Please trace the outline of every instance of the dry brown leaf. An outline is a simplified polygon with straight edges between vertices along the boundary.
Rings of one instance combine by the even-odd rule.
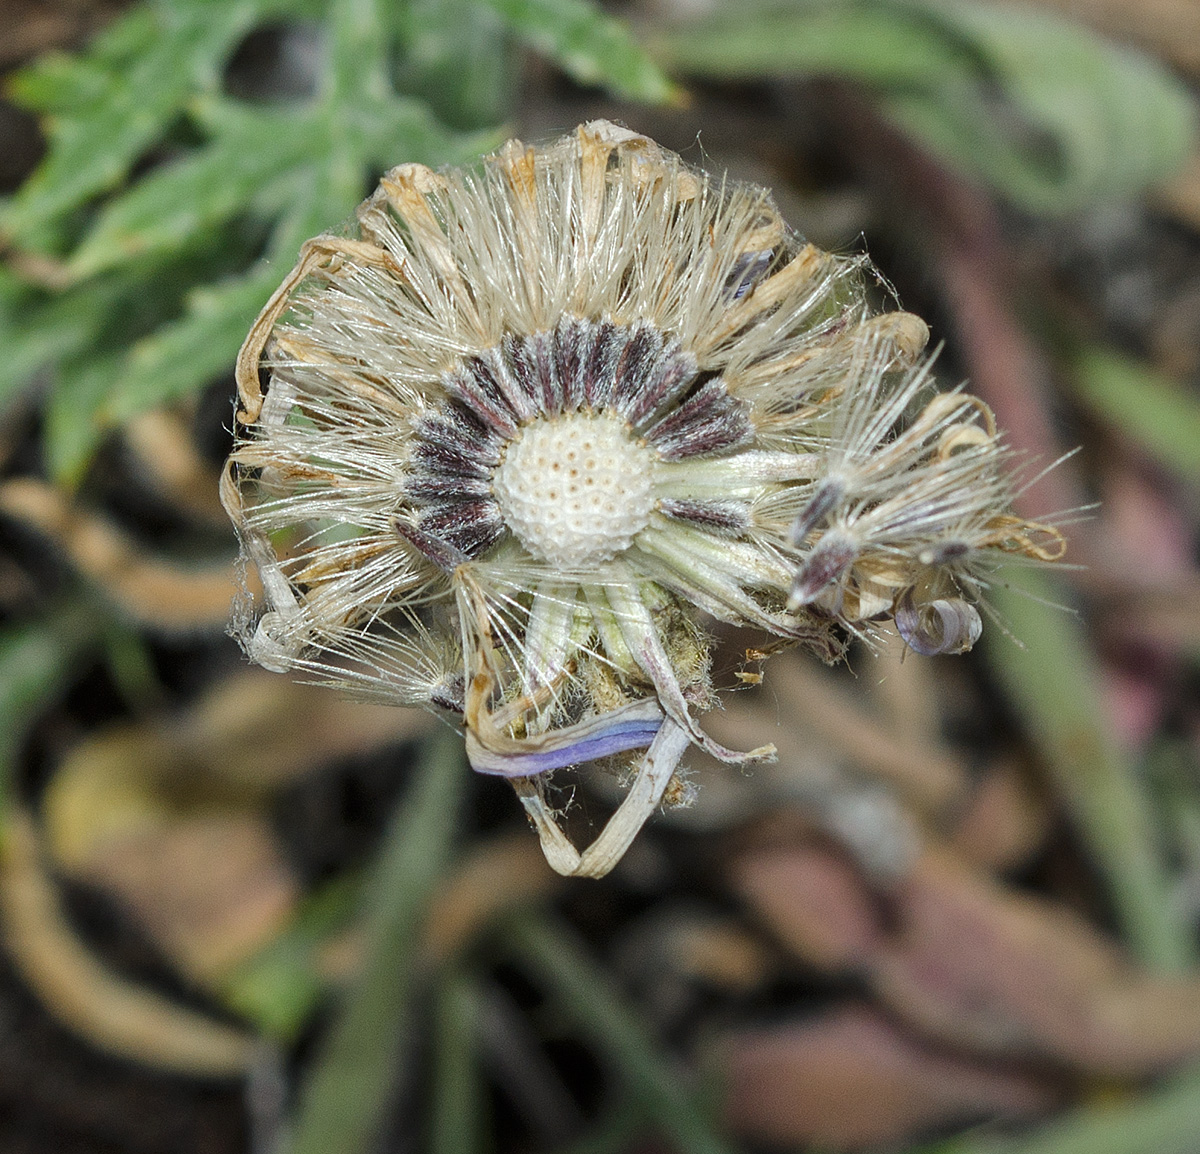
[[[85,865],[87,879],[115,894],[183,973],[202,983],[217,983],[236,966],[269,944],[286,925],[302,892],[267,824],[258,816],[247,813],[212,813],[184,816],[109,840],[99,846]]]
[[[335,758],[365,754],[384,745],[423,737],[436,722],[432,715],[422,710],[348,700],[324,687],[302,684],[260,669],[246,669],[213,685],[183,714],[172,719],[163,736],[176,747],[175,758],[185,758],[194,766],[201,763],[213,778],[229,782],[267,787],[302,775]]]
[[[1066,907],[1038,897],[1016,893],[976,871],[948,851],[928,850],[892,896],[897,930],[870,965],[870,981],[880,997],[910,1023],[935,1036],[989,1054],[1050,1059],[1089,1071],[1117,1076],[1140,1076],[1158,1071],[1200,1051],[1200,978],[1156,978],[1134,967],[1117,947]]]
[[[47,845],[57,865],[70,875],[111,892],[181,970],[195,981],[210,981],[269,942],[285,923],[301,893],[262,815],[251,810],[216,806],[213,801],[173,796],[159,778],[173,751],[154,734],[124,726],[115,732],[97,735],[76,749],[47,789],[43,805]]]
[[[983,773],[950,836],[951,845],[967,859],[982,867],[996,872],[1011,870],[1028,861],[1044,843],[1050,828],[1050,814],[1044,801],[1035,794],[1023,773],[1019,762],[1011,758],[998,758]]]
[[[56,889],[43,867],[33,822],[21,811],[9,810],[0,839],[0,908],[6,949],[27,982],[55,1016],[94,1045],[132,1061],[148,1063],[193,1076],[236,1076],[243,1073],[255,1053],[255,1040],[240,1031],[179,1006],[152,991],[138,987],[106,968],[77,938],[67,920]]]
[[[198,451],[186,422],[176,412],[160,409],[153,409],[140,414],[122,427],[122,435],[127,446],[137,458],[137,463],[159,491],[177,508],[185,510],[192,516],[227,529],[230,523],[219,499],[219,469],[205,461]]]
[[[80,572],[101,588],[103,594],[132,619],[144,625],[170,631],[224,628],[239,587],[233,563],[203,568],[187,568],[147,554],[119,530],[94,513],[79,509],[60,489],[30,478],[17,478],[0,485],[0,510],[51,537]]]
[[[814,842],[747,855],[732,865],[731,878],[735,888],[765,920],[782,944],[810,965],[829,972],[866,965],[883,943],[883,929],[876,902],[861,875],[844,855]]]
[[[1099,575],[1091,574],[1078,582],[1093,598],[1094,610],[1101,636],[1114,647],[1134,647],[1150,645],[1170,653],[1200,651],[1200,576],[1190,572],[1172,580],[1157,583],[1150,587],[1097,579]]]
[[[421,731],[432,719],[415,711],[347,702],[323,689],[299,685],[263,671],[244,671],[216,685],[184,712],[152,723],[115,725],[81,742],[63,762],[45,792],[43,808],[47,845],[59,869],[112,892],[183,972],[199,982],[213,982],[266,944],[282,927],[301,895],[260,810],[261,800],[279,784],[336,757],[362,753]]]
[[[991,1119],[1013,1120],[1041,1114],[1056,1105],[1059,1095],[1045,1080],[943,1053],[911,1037],[870,1009],[848,1006],[803,1022],[729,1035],[719,1045],[720,1060],[726,1072],[725,1117],[729,1128],[744,1138],[773,1145],[841,1151],[898,1143],[933,1129]]]
[[[814,667],[811,662],[785,655],[771,666],[766,680],[767,688],[779,698],[785,726],[798,731],[799,740],[810,740],[814,734],[860,768],[895,786],[904,797],[923,810],[938,812],[962,794],[966,784],[966,774],[961,762],[936,741],[913,740],[910,736],[901,737],[892,727],[879,721],[830,675]]]
[[[808,964],[829,971],[852,970],[862,975],[889,1009],[923,1034],[980,1054],[1011,1059],[1047,1060],[1089,1073],[1135,1078],[1160,1071],[1200,1051],[1200,979],[1155,977],[1135,967],[1115,944],[1062,904],[1011,890],[946,849],[927,849],[907,877],[877,897],[844,857],[818,844],[803,841],[791,846],[747,853],[730,868],[733,884],[784,945]]]

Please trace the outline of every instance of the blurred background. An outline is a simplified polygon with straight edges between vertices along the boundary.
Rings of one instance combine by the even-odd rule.
[[[920,0],[534,0],[3,0],[0,30],[0,1153],[161,1154],[874,1151],[932,1154],[1185,1154],[1200,1150],[1200,582],[1196,572],[1200,502],[1200,4],[1193,0],[1051,0],[1021,5]],[[779,764],[741,773],[690,757],[702,790],[696,807],[655,819],[604,882],[558,880],[504,783],[469,774],[455,738],[422,714],[354,703],[248,666],[224,631],[236,585],[235,544],[216,492],[233,416],[232,360],[251,322],[308,237],[337,225],[393,163],[459,164],[515,134],[536,143],[598,116],[619,120],[708,169],[771,186],[790,224],[822,248],[871,254],[887,295],[931,322],[943,385],[964,381],[990,404],[1021,459],[1051,465],[1018,499],[1025,517],[1071,510],[1069,565],[1004,573],[981,647],[967,657],[918,658],[891,644],[831,671],[798,652],[763,661],[752,635],[723,637],[723,710],[707,720],[721,741],[780,746]],[[612,808],[611,787],[583,777],[573,795],[582,829]]]

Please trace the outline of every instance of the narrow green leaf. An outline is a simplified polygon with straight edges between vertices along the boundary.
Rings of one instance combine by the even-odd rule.
[[[389,168],[399,163],[414,162],[434,167],[471,161],[502,143],[503,133],[497,128],[460,132],[450,131],[423,101],[401,96],[389,96],[379,101],[364,102],[357,111],[356,121],[364,161],[378,167]]]
[[[366,192],[372,172],[411,159],[433,165],[461,161],[496,143],[496,133],[457,134],[443,126],[423,102],[391,92],[383,64],[388,58],[396,18],[384,0],[337,0],[331,15],[331,55],[343,79],[325,84],[320,97],[303,107],[241,104],[218,93],[222,61],[246,29],[267,14],[296,15],[283,0],[212,0],[186,4],[166,0],[126,16],[80,58],[61,58],[23,74],[15,84],[30,103],[53,111],[51,148],[44,164],[3,211],[0,228],[11,227],[28,248],[66,231],[71,212],[124,179],[135,160],[185,111],[207,140],[182,158],[159,165],[108,200],[64,266],[79,284],[54,298],[26,288],[0,270],[0,332],[8,354],[0,372],[0,403],[42,367],[56,366],[46,428],[48,460],[61,483],[76,484],[102,439],[114,426],[156,405],[182,397],[229,371],[254,318],[309,237],[341,227]],[[240,275],[230,275],[256,242],[257,223],[276,217],[268,256]],[[305,0],[304,14],[310,15],[321,0]]]
[[[103,637],[105,662],[115,688],[132,712],[145,716],[153,709],[166,707],[165,688],[157,671],[148,638],[134,626],[114,615],[107,623]]]
[[[1032,212],[1062,212],[1105,200],[1137,195],[1148,185],[1173,173],[1192,155],[1197,141],[1196,104],[1186,87],[1150,56],[1107,42],[1083,26],[1050,13],[1023,6],[955,0],[907,0],[969,42],[986,65],[986,76],[967,100],[957,83],[941,91],[937,117],[929,116],[929,104],[910,105],[900,92],[890,106],[893,114],[947,161],[989,182],[1014,201]],[[1010,103],[1013,117],[999,115],[987,92],[987,82],[998,82]]]
[[[515,956],[548,987],[555,1000],[570,1014],[627,1084],[630,1092],[639,1097],[650,1122],[684,1154],[727,1154],[732,1149],[718,1137],[693,1096],[657,1048],[637,1014],[613,988],[611,980],[568,932],[543,915],[522,915],[508,923],[506,939]]]
[[[928,85],[949,70],[968,73],[976,65],[967,47],[932,28],[928,22],[896,5],[866,6],[822,3],[774,9],[755,7],[745,12],[726,6],[718,8],[711,17],[657,31],[652,42],[656,58],[669,66],[691,74],[752,81],[767,76],[835,75],[883,87]]]
[[[997,631],[986,631],[985,657],[1005,688],[1018,717],[1029,732],[1055,786],[1067,806],[1087,850],[1107,882],[1118,920],[1130,945],[1146,964],[1163,971],[1183,972],[1194,958],[1190,929],[1175,912],[1155,819],[1143,782],[1111,734],[1101,701],[1097,663],[1078,618],[1058,606],[1063,594],[1043,569],[1009,569],[1005,585],[997,585],[988,596],[1025,648]]]
[[[619,96],[651,103],[664,103],[678,96],[674,87],[653,61],[636,43],[625,25],[600,11],[590,0],[478,0],[502,17],[518,37],[559,64],[571,77],[584,84],[603,85]]]
[[[0,265],[0,347],[5,351],[0,360],[0,410],[30,379],[37,371],[59,359],[73,357],[95,340],[124,287],[117,279],[108,280],[85,291],[75,290],[51,297],[21,285]]]
[[[1096,347],[1085,350],[1076,360],[1070,383],[1079,400],[1101,418],[1141,445],[1164,464],[1191,480],[1200,475],[1200,397],[1151,369],[1117,353]]]
[[[189,296],[187,315],[134,345],[128,358],[122,379],[107,398],[102,414],[107,421],[122,422],[145,409],[180,398],[224,373],[232,373],[237,352],[259,311],[287,269],[273,263],[261,262],[240,278],[225,283],[200,287]]]
[[[101,428],[122,423],[141,412],[185,396],[225,373],[232,373],[238,350],[260,310],[294,263],[302,243],[345,218],[358,198],[357,189],[329,187],[330,181],[319,173],[310,175],[303,194],[274,229],[268,255],[241,276],[216,284],[202,286],[190,292],[184,317],[164,325],[134,345],[125,360],[124,371],[91,419]]]
[[[302,242],[336,227],[350,214],[361,195],[367,164],[346,157],[347,172],[332,158],[323,169],[296,169],[292,186],[300,190],[273,234],[270,254],[240,277],[195,289],[189,296],[184,317],[166,324],[131,347],[121,374],[96,411],[88,417],[99,432],[154,407],[183,397],[232,369],[236,355],[258,312],[295,261]],[[398,149],[389,162],[413,159],[436,163],[459,152],[474,156],[480,144],[491,144],[492,134],[454,137],[440,130],[421,106],[409,100],[394,100],[386,111],[374,107],[363,119],[360,146],[369,152],[382,151],[388,144]]]
[[[31,65],[7,78],[4,87],[7,97],[28,111],[44,115],[76,114],[81,107],[94,104],[104,97],[109,81],[108,70],[90,58],[72,56],[62,52],[50,52],[40,57]],[[131,28],[148,42],[153,35],[153,19],[148,8],[138,8],[125,18]]]
[[[132,7],[97,34],[83,54],[74,55],[59,51],[46,53],[5,79],[4,86],[8,97],[32,112],[78,114],[82,107],[98,104],[108,94],[114,70],[126,68],[135,57],[149,48],[160,34],[161,18],[151,4]]]
[[[10,626],[0,633],[0,810],[6,805],[14,759],[29,726],[54,695],[60,692],[67,678],[77,671],[83,653],[98,644],[101,626],[94,614],[78,605],[63,604],[58,606],[42,620],[24,625]]]
[[[388,89],[389,32],[391,27],[387,0],[330,0],[328,19],[330,39],[328,62],[323,79],[325,96],[329,103],[351,106],[365,99],[381,97]]]
[[[397,1081],[408,1045],[420,950],[420,929],[434,888],[449,859],[465,772],[461,738],[444,729],[425,746],[414,783],[392,820],[366,892],[367,931],[363,967],[324,1043],[304,1088],[289,1154],[365,1154],[372,1149]]]
[[[438,987],[434,1013],[435,1023],[431,1154],[469,1154],[482,1148],[483,1088],[476,1056],[476,1036],[482,1008],[478,985],[469,975],[454,970],[444,975]]]

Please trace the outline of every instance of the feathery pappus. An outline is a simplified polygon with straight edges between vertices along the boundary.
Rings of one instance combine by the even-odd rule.
[[[870,636],[890,622],[918,654],[965,652],[980,635],[979,602],[998,559],[1014,554],[1053,560],[1063,545],[1057,533],[1009,514],[1013,483],[990,411],[966,392],[936,393],[924,350],[925,323],[904,311],[873,315],[866,301],[865,258],[828,255],[790,233],[766,189],[708,177],[644,136],[600,120],[541,148],[511,141],[475,166],[438,172],[410,163],[391,170],[357,211],[355,235],[314,238],[259,317],[238,359],[239,431],[221,493],[262,584],[264,605],[247,607],[234,626],[252,660],[398,704],[435,708],[460,722],[473,768],[510,779],[555,870],[583,877],[607,874],[657,807],[689,799],[680,760],[692,744],[733,765],[772,757],[772,745],[740,753],[714,742],[697,719],[715,703],[705,619],[747,626],[835,661],[850,636]],[[582,853],[566,837],[546,791],[553,771],[600,760],[623,768],[629,789],[605,827]]]

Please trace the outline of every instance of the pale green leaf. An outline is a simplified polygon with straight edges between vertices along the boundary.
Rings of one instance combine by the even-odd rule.
[[[78,415],[90,428],[93,448],[108,429],[146,410],[185,396],[231,370],[239,348],[259,311],[293,264],[304,240],[335,228],[349,216],[360,197],[367,164],[348,158],[348,171],[339,171],[334,157],[322,167],[311,164],[291,170],[287,181],[295,194],[273,238],[269,255],[241,276],[196,289],[188,295],[185,314],[137,341],[130,349],[118,378],[93,412]],[[474,155],[481,140],[491,141],[491,136],[453,138],[436,126],[422,106],[411,101],[393,100],[384,107],[365,110],[360,121],[359,149],[369,155],[395,147],[403,158],[433,161],[460,153]],[[318,132],[322,123],[317,121],[305,128],[305,134]],[[73,440],[79,447],[88,442],[81,430]]]
[[[364,165],[385,168],[408,162],[422,163],[432,167],[467,162],[502,143],[503,135],[498,128],[490,128],[479,131],[453,132],[435,117],[424,102],[406,97],[390,95],[381,100],[365,102],[357,109],[355,121]],[[335,121],[328,126],[332,135],[339,133],[339,124]]]
[[[1079,355],[1075,362],[1071,385],[1079,400],[1102,419],[1139,444],[1164,464],[1193,481],[1200,476],[1200,397],[1179,384],[1125,356],[1099,348],[1089,348]]]
[[[187,314],[133,345],[125,361],[122,376],[105,397],[97,415],[104,424],[119,424],[149,409],[184,397],[223,374],[232,375],[236,355],[256,316],[286,270],[264,262],[238,279],[197,289],[189,297]]]
[[[1107,42],[1087,29],[1051,13],[999,3],[962,3],[951,0],[827,0],[823,3],[746,8],[726,1],[708,18],[663,30],[656,39],[658,59],[690,74],[746,79],[774,76],[835,76],[867,84],[876,92],[882,110],[944,162],[987,184],[1026,210],[1039,213],[1068,212],[1104,200],[1134,195],[1177,169],[1196,148],[1196,105],[1186,87],[1149,57]]]
[[[985,656],[1004,688],[1018,718],[1026,728],[1095,865],[1108,884],[1116,916],[1134,952],[1149,966],[1176,973],[1187,968],[1193,957],[1192,932],[1170,901],[1170,885],[1159,842],[1156,822],[1143,781],[1113,735],[1102,703],[1098,663],[1080,620],[1060,605],[1063,591],[1043,569],[1010,569],[988,596],[1020,644],[998,630],[985,631]]]
[[[895,4],[863,6],[828,2],[742,9],[725,0],[709,18],[658,30],[652,43],[656,57],[671,67],[692,74],[739,80],[754,80],[769,76],[835,75],[886,88],[928,84],[947,70],[961,71],[973,67],[969,49],[931,27],[927,21]]]
[[[44,431],[46,463],[53,478],[67,488],[75,488],[106,431],[95,419],[95,414],[115,386],[121,374],[123,357],[113,352],[69,360],[56,368],[54,385],[47,404]]]
[[[604,86],[622,97],[660,104],[677,95],[670,82],[646,53],[637,44],[625,24],[605,14],[587,0],[480,0],[504,19],[518,37],[559,64],[568,74],[581,83]]]
[[[76,355],[95,341],[116,301],[120,298],[123,287],[115,278],[95,284],[86,292],[73,291],[50,297],[21,285],[0,266],[0,345],[5,353],[0,358],[0,410],[27,384],[36,372],[59,359]]]
[[[421,96],[444,122],[456,128],[471,129],[495,125],[503,119],[518,89],[517,56],[514,39],[497,13],[475,0],[412,0],[403,7],[402,33],[406,47],[399,69],[399,83],[404,90]]]
[[[78,114],[87,106],[95,106],[108,95],[116,71],[128,67],[134,58],[151,47],[160,34],[161,17],[151,5],[140,5],[130,9],[100,32],[90,43],[84,53],[75,55],[57,51],[47,53],[5,79],[6,92],[15,101],[32,112]]]
[[[114,427],[151,407],[185,396],[231,370],[238,349],[259,310],[294,261],[303,240],[342,228],[380,170],[404,161],[458,163],[498,143],[497,133],[454,133],[423,102],[391,90],[385,65],[393,48],[396,17],[388,0],[330,0],[323,74],[316,97],[303,105],[238,102],[220,93],[221,67],[242,34],[269,15],[297,15],[283,0],[161,0],[129,12],[79,58],[56,57],[19,75],[14,90],[50,116],[50,150],[41,167],[7,206],[0,227],[11,227],[23,246],[54,245],[87,219],[78,209],[99,200],[91,225],[62,264],[76,285],[56,298],[0,278],[0,337],[6,338],[6,363],[0,369],[0,402],[42,368],[54,368],[46,426],[47,458],[56,479],[76,484],[97,446]],[[168,131],[185,115],[201,141],[120,188],[134,164],[152,146],[169,147]],[[248,271],[230,275],[250,258],[264,230],[272,230],[267,255]],[[310,15],[320,0],[306,0],[302,14]]]
[[[900,92],[888,103],[893,115],[922,138],[943,160],[985,180],[1030,212],[1065,212],[1096,202],[1135,195],[1150,184],[1175,172],[1196,148],[1197,108],[1187,88],[1150,57],[1108,42],[1081,26],[1044,11],[1009,5],[928,0],[918,6],[968,40],[986,66],[985,81],[967,90],[958,82],[937,90],[937,116],[931,115],[931,102],[909,103]],[[1010,106],[998,109],[988,95],[987,80],[997,81]]]

